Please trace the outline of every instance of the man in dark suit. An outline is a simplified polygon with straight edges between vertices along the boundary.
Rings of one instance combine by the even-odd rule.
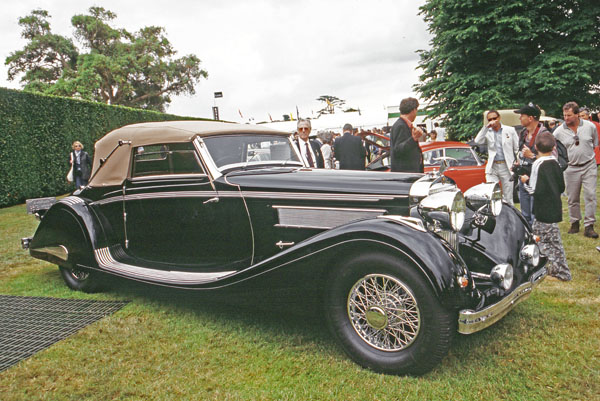
[[[335,140],[334,145],[334,153],[335,157],[339,162],[341,170],[365,170],[366,149],[364,147],[360,138],[352,134],[354,128],[349,124],[345,124],[343,128],[343,135]]]
[[[391,171],[396,172],[412,172],[423,173],[424,169],[422,153],[418,142],[423,133],[422,129],[412,126],[417,115],[417,111],[419,104],[416,98],[406,98],[401,101],[400,106],[400,117],[395,123],[392,128],[390,149],[391,153],[390,157],[391,161]]]
[[[324,160],[320,148],[320,144],[315,140],[310,140],[309,137],[311,130],[311,122],[307,119],[300,119],[297,124],[298,138],[295,142],[307,166],[315,168],[324,168]]]

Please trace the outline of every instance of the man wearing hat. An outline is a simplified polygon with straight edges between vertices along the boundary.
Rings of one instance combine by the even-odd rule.
[[[474,143],[478,145],[486,144],[488,151],[488,160],[485,171],[487,182],[500,182],[501,184],[504,201],[513,206],[513,183],[511,180],[512,175],[510,170],[514,163],[515,159],[515,155],[518,151],[519,139],[514,128],[500,123],[500,113],[495,110],[491,110],[486,113],[487,124],[483,126],[475,138]]]
[[[514,171],[519,171],[519,176],[524,175],[531,176],[531,168],[537,156],[537,150],[535,147],[535,140],[538,134],[542,132],[548,131],[545,127],[539,120],[541,113],[540,109],[532,103],[530,103],[513,112],[520,114],[520,124],[524,127],[519,136],[519,164],[521,168]],[[533,209],[533,196],[526,190],[525,185],[519,179],[519,196],[521,212],[531,226],[534,220]]]

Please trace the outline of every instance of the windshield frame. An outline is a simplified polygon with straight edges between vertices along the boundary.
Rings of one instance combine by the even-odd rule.
[[[228,172],[240,169],[263,168],[271,166],[294,167],[305,167],[302,157],[297,147],[292,139],[292,135],[255,133],[235,133],[237,134],[219,135],[214,135],[194,138],[194,144],[203,161],[203,164],[209,172],[212,179],[216,179]],[[267,136],[286,140],[292,150],[293,154],[298,160],[288,160],[252,161],[229,163],[218,167],[212,156],[204,140],[216,137],[232,137],[234,136],[257,137],[263,137]]]

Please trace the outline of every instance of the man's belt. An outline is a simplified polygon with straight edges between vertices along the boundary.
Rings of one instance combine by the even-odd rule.
[[[502,164],[507,162],[504,160],[494,160],[494,163],[497,164]]]
[[[593,158],[589,160],[586,162],[579,164],[569,164],[569,166],[577,167],[581,167],[585,166],[594,160],[595,160],[595,157],[593,157]]]

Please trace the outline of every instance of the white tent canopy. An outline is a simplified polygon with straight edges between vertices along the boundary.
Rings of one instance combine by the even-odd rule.
[[[387,111],[383,108],[380,110],[372,110],[331,114],[324,114],[317,118],[311,119],[312,134],[316,134],[319,131],[332,131],[341,133],[343,127],[347,122],[355,128],[369,129],[375,127],[380,128],[388,125],[388,116]],[[297,120],[287,121],[263,123],[258,125],[268,127],[282,131],[295,132],[297,127]]]

